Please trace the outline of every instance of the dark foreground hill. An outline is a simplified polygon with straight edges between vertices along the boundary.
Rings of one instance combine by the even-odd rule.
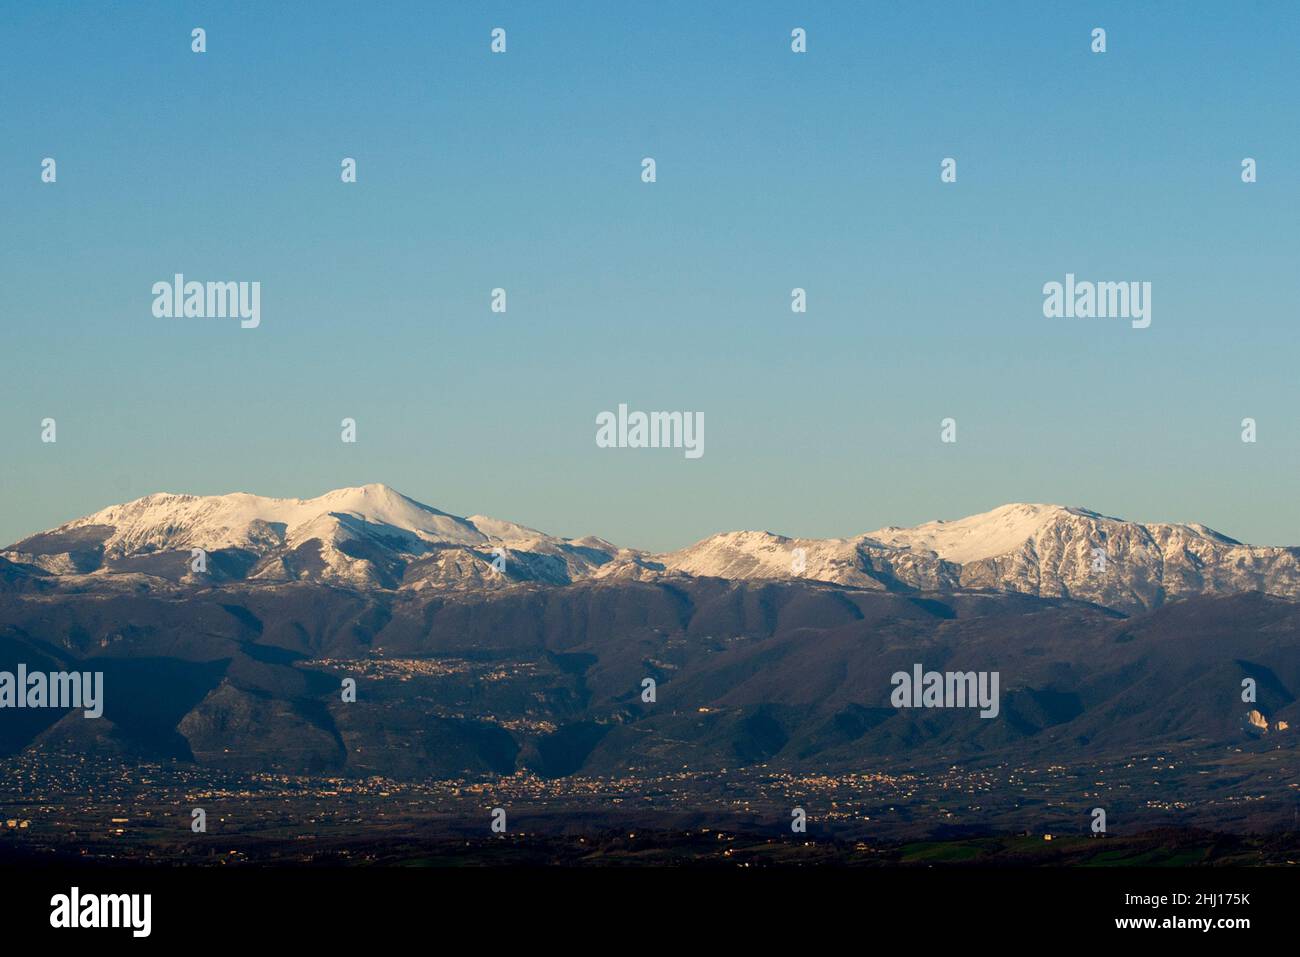
[[[321,584],[231,585],[156,595],[22,592],[0,596],[0,670],[91,670],[105,673],[104,717],[32,709],[0,711],[0,752],[34,749],[191,761],[225,770],[437,778],[529,770],[546,777],[702,771],[760,765],[810,771],[1004,762],[1077,763],[1174,746],[1251,751],[1293,747],[1300,716],[1300,603],[1258,594],[1190,598],[1130,617],[1085,603],[998,594],[901,595],[808,582],[731,582],[704,578],[672,582],[603,581],[478,593],[367,592]],[[897,710],[890,703],[892,673],[925,670],[999,673],[998,716],[982,719],[975,708]],[[1242,681],[1256,684],[1257,702],[1242,702]],[[356,681],[356,701],[344,701],[345,678]],[[655,681],[655,701],[642,700],[647,677]]]

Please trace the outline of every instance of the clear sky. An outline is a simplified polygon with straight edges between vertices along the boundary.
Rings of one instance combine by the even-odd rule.
[[[1300,122],[1300,4],[1276,3],[529,3],[11,3],[0,28],[0,543],[151,491],[312,496],[335,487],[381,481],[435,507],[658,550],[738,527],[826,537],[977,512],[1011,501],[1058,502],[1143,521],[1201,521],[1248,542],[1300,544],[1300,338]],[[151,285],[179,271],[191,279],[260,281],[262,323],[153,317]],[[706,454],[596,447],[595,416],[618,407],[703,412]],[[1042,285],[1070,273],[1083,279],[1152,282],[1152,321],[1044,319]],[[507,288],[507,314],[489,311],[491,288]],[[339,441],[342,417],[358,420],[357,444]],[[342,157],[357,158],[358,183],[340,182]],[[790,52],[791,28],[807,29],[808,53]],[[1258,160],[1258,183],[1241,183],[1241,158]],[[957,158],[958,182],[940,183],[942,158]],[[507,29],[507,54],[488,51],[495,26]],[[807,288],[808,313],[790,312],[794,286]],[[1094,26],[1107,29],[1107,53],[1089,52]],[[1258,420],[1258,443],[1239,440],[1245,416]],[[57,419],[57,443],[40,442],[42,418]],[[194,26],[206,28],[208,53],[190,52]],[[957,443],[939,442],[945,416],[957,419]],[[57,159],[57,183],[39,180],[45,156]],[[644,156],[656,158],[658,182],[640,181]]]

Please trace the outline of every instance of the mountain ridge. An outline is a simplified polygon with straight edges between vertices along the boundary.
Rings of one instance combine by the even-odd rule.
[[[236,580],[266,583],[313,580],[366,589],[479,589],[525,585],[564,585],[587,579],[719,578],[732,581],[801,579],[883,591],[989,590],[1082,600],[1121,610],[1156,607],[1172,597],[1257,591],[1293,598],[1300,596],[1300,548],[1246,545],[1199,523],[1140,523],[1107,516],[1084,507],[1014,502],[964,518],[882,528],[847,538],[807,539],[760,531],[723,531],[677,550],[659,554],[621,547],[597,537],[561,538],[517,523],[481,515],[460,517],[419,502],[385,485],[376,483],[332,490],[314,498],[270,498],[239,492],[215,496],[155,493],[77,518],[0,550],[0,587],[51,586],[150,588],[217,585]],[[194,549],[204,553],[196,571]]]

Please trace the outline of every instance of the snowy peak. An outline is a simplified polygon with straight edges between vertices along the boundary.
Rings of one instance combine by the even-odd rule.
[[[847,539],[802,539],[755,531],[724,532],[663,556],[622,548],[598,538],[562,539],[513,522],[477,515],[464,518],[427,506],[382,484],[338,489],[310,499],[277,499],[242,493],[214,496],[156,494],[101,510],[0,551],[0,587],[32,587],[36,577],[78,588],[108,586],[128,588],[211,586],[230,581],[269,583],[307,580],[383,589],[489,589],[521,584],[562,585],[581,580],[656,581],[668,576],[712,577],[728,580],[798,580],[903,592],[998,591],[1083,600],[1123,610],[1152,607],[1182,595],[1255,591],[1300,598],[1300,549],[1246,546],[1199,524],[1142,524],[1105,516],[1089,509],[1017,502],[953,521],[934,521],[908,528],[892,526]],[[192,562],[195,549],[202,550],[206,564]]]
[[[483,543],[490,538],[468,521],[425,506],[380,483],[353,488],[338,489],[312,499],[276,499],[241,493],[207,497],[159,493],[106,509],[60,527],[54,531],[106,525],[114,530],[103,543],[107,556],[170,548],[258,548],[274,542],[292,544],[323,536],[330,539],[347,539],[371,531],[428,542]]]
[[[1300,598],[1300,549],[1248,547],[1201,524],[1142,524],[1109,517],[1087,509],[1044,504],[1014,503],[962,519],[930,522],[910,528],[891,526],[852,539],[799,540],[763,533],[725,533],[662,557],[667,568],[694,575],[724,578],[804,578],[844,585],[918,591],[993,590],[1083,600],[1125,610],[1157,606],[1169,598],[1192,594],[1260,591]]]
[[[12,546],[4,555],[56,574],[117,573],[204,582],[203,576],[271,581],[309,579],[378,587],[427,586],[430,580],[476,585],[505,584],[520,580],[566,581],[609,559],[599,548],[572,545],[521,525],[484,516],[462,518],[422,504],[381,483],[334,490],[310,499],[271,498],[243,493],[209,496],[157,493],[80,518]],[[200,549],[212,557],[213,570],[192,574],[188,564],[193,549]]]
[[[699,577],[714,577],[728,579],[782,579],[799,578],[872,588],[881,588],[879,581],[863,569],[855,542],[842,539],[807,539],[789,538],[768,532],[742,531],[717,534],[689,547],[660,557],[666,569]]]
[[[1201,524],[1147,524],[1128,522],[1083,508],[1036,504],[1015,503],[954,521],[934,521],[910,528],[888,527],[867,534],[864,538],[884,545],[931,553],[942,560],[963,564],[1006,555],[1049,536],[1064,534],[1091,541],[1100,548],[1112,532],[1140,529],[1154,541],[1178,537],[1189,540],[1198,539],[1228,546],[1237,546],[1241,544]]]
[[[1073,517],[1100,518],[1095,513],[1052,505],[1014,503],[1002,506],[987,512],[952,521],[934,521],[910,528],[889,527],[867,534],[864,538],[892,547],[929,552],[944,560],[962,564],[1009,553],[1036,536],[1045,528]]]

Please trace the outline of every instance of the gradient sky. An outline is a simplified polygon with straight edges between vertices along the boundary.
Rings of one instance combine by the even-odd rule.
[[[1057,502],[1143,521],[1200,521],[1256,544],[1300,544],[1299,221],[1300,201],[1300,4],[1278,3],[530,3],[174,3],[10,5],[0,32],[0,450],[0,543],[152,491],[303,496],[378,480],[453,514],[485,513],[564,535],[596,534],[621,544],[666,550],[735,527],[823,537],[979,512],[1009,501]],[[1153,324],[1043,318],[1041,286],[1070,272],[1082,279],[1153,282]],[[194,280],[260,280],[263,324],[153,318],[151,285],[178,272]],[[704,412],[706,454],[596,448],[595,415],[618,406]],[[489,54],[489,30],[507,28],[508,54]],[[341,157],[358,159],[358,184],[339,182]],[[339,442],[342,417],[358,419],[358,444]],[[1108,53],[1089,53],[1092,27],[1108,29]],[[790,53],[792,27],[808,29],[809,53]],[[40,443],[40,419],[57,418],[58,444]],[[939,443],[942,417],[957,418],[958,443]],[[191,27],[207,28],[208,53],[190,53]],[[494,286],[508,289],[507,315],[488,311]],[[1242,417],[1259,420],[1258,444],[1240,442]],[[793,286],[808,289],[808,314],[790,313]],[[958,183],[939,183],[944,156],[958,158]],[[1259,183],[1239,181],[1244,156],[1258,159]],[[57,158],[58,183],[40,183],[42,157]],[[658,183],[640,182],[641,157],[657,159]]]

